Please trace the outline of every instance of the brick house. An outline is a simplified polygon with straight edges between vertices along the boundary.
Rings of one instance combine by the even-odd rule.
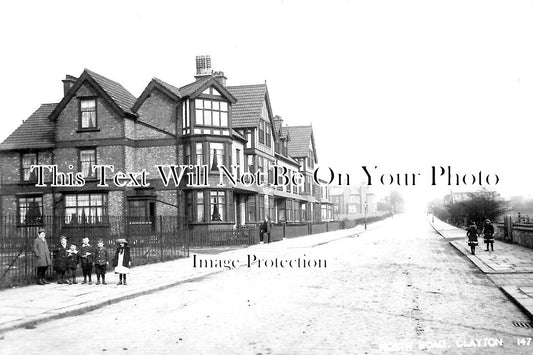
[[[43,223],[42,216],[60,216],[64,228],[84,224],[105,227],[108,216],[128,216],[149,227],[156,216],[174,216],[192,229],[216,229],[255,223],[267,216],[277,222],[321,221],[321,204],[328,204],[327,198],[322,200],[320,190],[305,180],[306,186],[300,190],[295,186],[279,187],[247,185],[240,181],[235,185],[218,186],[218,165],[236,166],[235,172],[238,177],[242,172],[259,170],[268,173],[267,182],[272,182],[271,166],[278,164],[293,172],[302,171],[307,178],[317,160],[312,128],[282,127],[281,119],[274,117],[266,84],[227,87],[224,73],[211,71],[209,56],[197,57],[197,70],[194,82],[179,88],[157,78],[151,80],[137,99],[120,84],[87,69],[77,78],[69,75],[63,80],[64,96],[58,104],[43,104],[0,145],[0,215],[15,214],[19,225],[36,225]],[[163,184],[155,165],[207,164],[208,186],[198,187],[168,185]],[[117,186],[111,183],[106,186],[97,186],[100,177],[91,167],[98,165],[114,165],[114,172],[139,172],[146,168],[148,187]],[[78,173],[86,180],[84,186],[51,187],[53,175],[45,169],[44,180],[46,187],[35,187],[37,176],[29,167],[37,164],[58,165],[58,182],[64,182]]]
[[[364,185],[357,188],[343,187],[336,187],[331,190],[331,199],[333,207],[332,213],[334,218],[338,220],[359,218],[363,216],[366,208],[366,213],[370,215],[377,213],[377,206],[375,196],[375,194],[369,191],[367,186]]]

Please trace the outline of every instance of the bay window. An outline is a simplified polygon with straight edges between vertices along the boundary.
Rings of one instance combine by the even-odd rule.
[[[102,193],[86,193],[82,194],[68,194],[64,195],[64,202],[65,222],[66,224],[79,223],[86,223],[95,224],[104,222],[104,218],[107,217],[107,195]]]
[[[224,221],[226,216],[225,217],[225,212],[226,200],[224,191],[210,191],[210,195],[211,221]]]

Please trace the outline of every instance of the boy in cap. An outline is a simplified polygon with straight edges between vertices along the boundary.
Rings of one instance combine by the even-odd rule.
[[[95,263],[95,270],[97,278],[96,284],[99,285],[100,283],[100,277],[102,280],[102,284],[106,286],[105,278],[107,265],[109,264],[108,259],[108,252],[104,245],[103,240],[99,239],[97,243],[97,247],[95,249],[94,259]]]
[[[82,245],[80,249],[80,264],[82,269],[83,277],[84,278],[82,284],[86,284],[88,278],[88,284],[91,285],[92,283],[91,274],[92,276],[92,269],[94,253],[94,249],[89,243],[89,238],[85,236],[82,240]]]
[[[77,284],[76,279],[76,273],[77,265],[79,262],[79,253],[75,244],[71,244],[69,250],[67,251],[68,255],[67,266],[68,274],[67,278],[71,278],[72,280],[73,281],[68,280],[68,284]]]

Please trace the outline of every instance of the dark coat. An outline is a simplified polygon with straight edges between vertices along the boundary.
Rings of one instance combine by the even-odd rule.
[[[271,233],[272,228],[272,224],[270,220],[266,221],[264,221],[261,226],[261,232],[264,233]]]
[[[50,253],[46,239],[42,240],[38,237],[33,240],[33,251],[35,259],[33,264],[37,267],[43,267],[51,265],[51,258]]]
[[[67,259],[67,268],[70,269],[76,269],[79,262],[79,252],[78,250],[78,254],[69,253]]]
[[[82,245],[79,251],[80,263],[82,267],[90,266],[94,262],[94,258],[95,248],[92,246],[88,245],[86,246]],[[86,256],[85,256],[87,252],[91,254]]]
[[[476,228],[474,227],[469,227],[467,231],[468,243],[470,245],[477,245],[478,236],[478,232]]]
[[[487,243],[492,243],[494,242],[494,238],[493,236],[494,232],[494,228],[491,223],[487,224],[487,222],[484,226],[483,232],[484,236],[484,242]]]
[[[487,236],[493,237],[492,236],[494,233],[494,228],[492,224],[486,224],[484,226],[483,233],[486,237]]]
[[[61,272],[66,271],[67,267],[68,256],[67,251],[67,247],[62,248],[61,244],[54,252],[54,270],[58,272]]]
[[[108,257],[108,252],[106,248],[104,247],[100,248],[96,247],[95,250],[94,256],[94,260],[96,265],[107,265],[109,256]]]
[[[124,254],[122,266],[129,267],[130,262],[132,261],[130,253],[130,249],[128,245],[127,244],[122,248],[119,246],[116,251],[113,260],[113,267],[119,266],[118,265],[118,260],[119,254],[122,249],[124,250]]]

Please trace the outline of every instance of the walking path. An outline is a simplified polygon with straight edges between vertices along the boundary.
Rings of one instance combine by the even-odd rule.
[[[514,302],[533,320],[533,250],[516,244],[511,244],[496,240],[494,246],[494,251],[486,251],[482,236],[479,240],[480,242],[475,255],[471,254],[469,246],[467,244],[466,231],[450,225],[432,216],[429,220],[434,229],[454,247],[469,259],[484,273]]]
[[[201,255],[205,259],[206,255],[199,251],[195,253],[191,251],[190,257],[167,262],[147,265],[132,268],[128,280],[128,286],[117,285],[118,278],[112,272],[108,272],[106,278],[107,285],[95,285],[95,274],[92,285],[81,285],[79,275],[77,285],[67,285],[53,283],[45,286],[35,285],[24,287],[8,289],[0,291],[0,335],[9,330],[22,327],[32,328],[40,322],[81,314],[114,303],[127,299],[151,293],[184,283],[198,281],[211,275],[228,270],[222,267],[208,268],[193,267],[193,255]],[[276,251],[285,248],[301,248],[317,246],[344,238],[356,236],[365,231],[362,225],[355,228],[289,239],[269,244],[261,244],[237,249],[228,247],[226,251],[209,256],[210,259],[239,260],[239,267],[245,266],[248,260],[242,255],[258,253],[262,256],[277,255]],[[385,221],[381,221],[369,225],[369,229],[377,228]],[[207,254],[213,254],[213,250],[209,250]]]

